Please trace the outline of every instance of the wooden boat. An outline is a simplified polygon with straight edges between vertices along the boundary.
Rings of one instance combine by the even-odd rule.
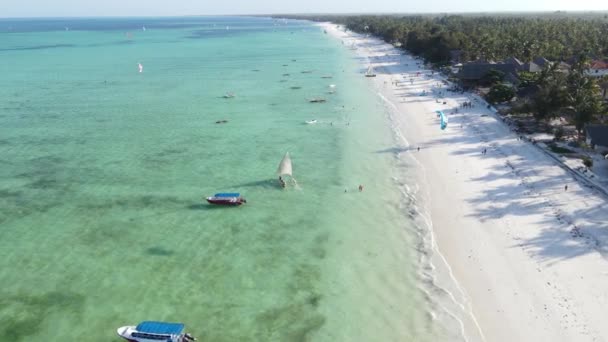
[[[320,98],[314,98],[307,100],[311,103],[322,103],[326,102],[326,99]]]
[[[218,193],[213,196],[206,198],[207,202],[211,204],[221,205],[234,206],[238,206],[243,204],[247,202],[239,193]]]
[[[279,165],[277,170],[277,174],[279,177],[279,184],[283,189],[288,185],[283,177],[289,177],[292,183],[297,186],[297,182],[293,176],[293,172],[291,159],[288,151],[284,156]]]

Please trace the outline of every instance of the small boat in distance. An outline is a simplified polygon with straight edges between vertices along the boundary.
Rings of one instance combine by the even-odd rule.
[[[230,98],[234,98],[236,96],[233,92],[229,92],[225,94],[224,93],[223,98],[229,99]]]
[[[248,202],[238,193],[216,193],[214,196],[208,197],[206,199],[208,203],[213,204],[219,205],[238,206],[242,204]]]
[[[311,103],[322,103],[326,102],[326,99],[322,98],[312,98],[308,100]]]
[[[168,341],[177,342],[187,342],[196,341],[196,338],[189,334],[184,332],[184,324],[180,323],[170,323],[151,321],[144,321],[135,326],[124,326],[117,329],[117,332],[119,336],[130,342]]]
[[[376,77],[376,75],[374,71],[372,66],[370,65],[367,70],[365,74],[365,77]]]
[[[318,121],[315,119],[311,120],[305,121],[306,124],[316,124]]]

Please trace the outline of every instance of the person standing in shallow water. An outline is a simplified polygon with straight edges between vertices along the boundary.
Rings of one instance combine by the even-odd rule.
[[[363,186],[361,185],[360,184],[358,188],[360,193],[361,192],[363,191]]]

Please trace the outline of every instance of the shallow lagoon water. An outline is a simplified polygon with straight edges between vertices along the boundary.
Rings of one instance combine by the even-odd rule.
[[[315,341],[426,340],[432,331],[416,274],[415,236],[394,181],[396,160],[390,151],[394,144],[384,108],[367,85],[361,65],[348,50],[310,23],[259,18],[169,18],[153,19],[0,20],[0,206],[0,341],[119,341],[115,328],[145,320],[181,321],[202,341]],[[240,208],[213,207],[203,202],[203,197],[220,191],[241,192],[249,202]],[[281,191],[276,182],[276,167],[286,151],[291,153],[297,186]],[[325,97],[326,103],[308,103],[312,97]],[[221,96],[232,91],[237,96],[228,100]],[[137,62],[145,68],[138,74]],[[318,124],[304,124],[313,118]]]

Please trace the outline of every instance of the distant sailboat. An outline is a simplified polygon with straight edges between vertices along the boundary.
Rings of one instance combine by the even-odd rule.
[[[146,27],[144,26],[142,26],[142,31],[146,31]]]
[[[370,65],[367,70],[365,74],[365,77],[376,77],[376,75],[372,66],[373,65]]]
[[[143,65],[140,63],[138,63],[138,65],[139,73],[143,73]]]
[[[293,183],[297,185],[295,178],[293,176],[292,164],[290,156],[288,151],[284,156],[279,165],[277,171],[278,176],[279,174],[279,181],[281,186],[284,187],[287,185],[283,179],[284,176],[289,176],[291,179]]]

